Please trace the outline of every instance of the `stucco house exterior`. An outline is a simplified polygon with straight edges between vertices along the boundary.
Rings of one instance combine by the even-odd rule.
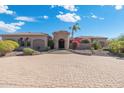
[[[48,34],[40,33],[32,33],[28,32],[30,33],[21,33],[9,34],[5,34],[1,35],[2,39],[3,40],[10,39],[8,40],[13,40],[17,41],[20,45],[21,48],[25,47],[29,47],[35,49],[39,48],[39,50],[43,50],[46,46],[47,47],[48,38]],[[23,43],[27,42],[27,44],[26,45]]]
[[[44,50],[47,46],[48,48],[48,41],[50,36],[48,34],[44,33],[33,33],[29,32],[27,33],[20,33],[10,34],[6,34],[0,35],[1,38],[2,36],[2,40],[4,40],[8,39],[17,41],[19,43],[21,48],[28,47],[38,50]],[[62,48],[65,49],[69,49],[71,37],[70,39],[70,33],[67,31],[60,30],[62,31],[57,31],[53,33],[52,39],[54,42],[54,49],[58,49]],[[91,42],[93,40],[97,40],[104,43],[105,45],[107,38],[103,37],[99,37],[87,36],[80,36],[82,37],[77,37],[72,40],[81,40],[86,39],[90,41]]]
[[[73,41],[73,42],[77,42],[78,44],[77,50],[78,49],[84,49],[89,48],[93,45],[91,45],[93,41],[98,41],[102,47],[108,46],[107,45],[107,37],[91,36],[81,36],[79,37],[75,37]],[[88,40],[90,42],[88,43],[79,43],[83,40]]]

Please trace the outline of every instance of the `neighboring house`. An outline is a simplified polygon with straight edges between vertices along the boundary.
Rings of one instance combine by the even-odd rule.
[[[30,47],[36,49],[42,50],[46,47],[47,47],[48,38],[48,34],[40,33],[32,33],[28,32],[30,33],[20,33],[10,34],[6,34],[0,35],[4,41],[5,40],[8,39],[17,41],[20,45],[20,48],[26,47]]]
[[[96,41],[100,43],[102,47],[105,47],[107,44],[107,37],[91,36],[79,36],[81,37],[77,37],[73,39],[73,42],[76,42],[78,45],[78,49],[90,48],[93,41]],[[82,40],[86,40],[90,43],[88,43],[84,44],[86,43],[81,43]]]
[[[53,38],[47,34],[43,33],[30,33],[32,32],[24,33],[20,33],[10,34],[6,34],[0,35],[1,36],[3,40],[9,39],[17,41],[20,45],[20,47],[24,48],[25,47],[30,47],[37,50],[44,50],[47,46],[48,48],[48,41],[49,39],[53,39],[54,43],[54,48],[57,49],[62,48],[67,49],[69,48],[70,40],[71,40],[70,37],[70,33],[66,31],[61,31],[63,30],[55,32],[53,34]],[[77,37],[72,40],[76,41],[77,40],[78,42],[82,40],[86,40],[85,39],[89,40],[89,42],[93,42],[91,41],[96,40],[103,43],[103,44],[107,44],[106,43],[107,38],[103,37],[99,37],[87,36],[80,36],[82,37]]]

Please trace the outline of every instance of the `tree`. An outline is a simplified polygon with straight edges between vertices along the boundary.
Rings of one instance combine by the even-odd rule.
[[[109,41],[109,48],[112,52],[117,53],[124,53],[124,35],[120,35],[120,36],[114,39],[110,40]]]
[[[117,39],[120,41],[124,41],[124,35],[120,35]]]
[[[92,43],[93,50],[94,48],[96,50],[101,49],[101,45],[98,41],[94,40]]]
[[[78,31],[79,29],[80,31],[80,27],[78,23],[77,23],[73,25],[71,25],[73,26],[68,28],[72,30],[72,40],[74,36],[74,32]]]

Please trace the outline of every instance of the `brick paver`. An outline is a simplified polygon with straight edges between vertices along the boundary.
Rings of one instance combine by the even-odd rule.
[[[122,59],[118,59],[114,57],[91,56],[87,56],[75,54],[67,53],[69,54],[47,54],[32,56],[24,56],[6,57],[0,58],[0,87],[124,87],[124,60]]]

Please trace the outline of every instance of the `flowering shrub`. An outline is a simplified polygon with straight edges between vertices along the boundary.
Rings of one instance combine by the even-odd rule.
[[[14,42],[16,41],[6,40],[2,41],[1,39],[0,44],[0,55],[2,56],[6,55],[6,53],[12,52],[14,50],[19,47],[18,43]]]
[[[18,49],[19,45],[16,41],[8,40],[4,40],[5,43],[9,43],[13,45],[15,50],[17,47]]]

